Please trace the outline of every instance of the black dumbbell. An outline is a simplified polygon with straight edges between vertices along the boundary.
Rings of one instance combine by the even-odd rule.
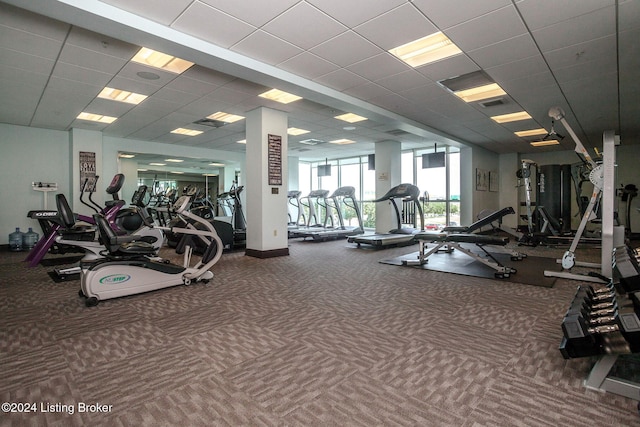
[[[590,321],[579,315],[568,316],[563,319],[562,327],[564,335],[568,340],[576,339],[581,340],[587,339],[588,341],[595,342],[597,337],[614,332],[620,332],[631,347],[632,351],[636,351],[640,346],[640,320],[636,314],[632,313],[618,313],[614,315],[611,323],[591,325]]]

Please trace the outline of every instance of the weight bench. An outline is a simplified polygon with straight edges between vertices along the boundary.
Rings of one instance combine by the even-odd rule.
[[[515,214],[514,208],[510,207],[506,207],[502,209],[494,212],[476,221],[468,226],[449,226],[445,227],[442,231],[446,233],[473,233],[479,230],[486,225],[491,225],[494,229],[493,223],[497,222],[500,223],[503,217],[510,214]]]
[[[506,278],[516,273],[516,269],[506,266],[502,264],[483,247],[487,245],[494,246],[504,246],[509,242],[509,238],[483,235],[471,233],[429,233],[423,232],[413,235],[419,244],[418,260],[402,260],[404,266],[425,265],[428,261],[428,257],[437,252],[442,252],[451,253],[455,248],[473,259],[495,270],[494,274],[496,278]],[[475,244],[487,257],[481,255],[461,246],[462,243],[466,243]],[[523,259],[526,255],[518,253],[511,253],[511,260],[515,261]],[[429,249],[427,243],[435,243],[437,245]]]

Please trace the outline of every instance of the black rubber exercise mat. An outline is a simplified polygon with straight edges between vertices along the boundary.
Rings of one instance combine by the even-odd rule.
[[[560,270],[554,258],[529,256],[520,261],[512,261],[509,253],[491,253],[502,265],[517,269],[516,273],[507,278],[495,279],[512,282],[547,287],[553,287],[556,278],[544,276],[544,270]],[[409,267],[416,268],[486,278],[495,278],[495,270],[459,251],[455,250],[450,253],[443,252],[432,254],[425,265]],[[418,260],[418,251],[394,258],[380,260],[379,263],[402,266],[404,260]]]

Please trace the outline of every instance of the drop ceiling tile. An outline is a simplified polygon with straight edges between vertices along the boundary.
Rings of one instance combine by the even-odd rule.
[[[367,100],[384,96],[388,96],[392,94],[390,90],[383,87],[377,84],[372,82],[368,82],[368,83],[347,89],[344,92],[355,97],[366,101]]]
[[[446,30],[446,34],[458,47],[464,51],[470,51],[505,40],[513,38],[526,33],[527,31],[514,6],[507,6],[497,10],[467,21]]]
[[[153,99],[165,100],[170,101],[177,104],[181,107],[189,104],[200,98],[202,96],[188,92],[173,89],[165,86],[152,95]]]
[[[398,92],[411,89],[429,84],[431,82],[428,78],[414,70],[410,69],[397,74],[381,78],[374,82],[396,93]]]
[[[56,20],[50,19],[34,13],[3,3],[2,8],[2,13],[0,13],[0,27],[6,27],[12,29],[18,30],[38,36],[61,42],[66,38],[70,25]]]
[[[55,60],[58,56],[62,47],[62,42],[49,38],[40,36],[20,30],[13,29],[9,27],[0,25],[0,47],[48,59]]]
[[[622,0],[618,2],[619,11],[618,15],[619,23],[619,31],[624,32],[629,30],[636,29],[640,28],[640,2],[633,0]]]
[[[232,50],[249,57],[268,64],[274,65],[287,60],[301,53],[303,51],[296,46],[261,30],[257,30],[230,48]]]
[[[170,26],[177,30],[225,48],[232,46],[250,34],[255,31],[255,27],[248,24],[209,6],[199,2],[194,2]]]
[[[429,35],[438,31],[436,27],[409,3],[407,3],[399,7],[381,15],[354,28],[355,31],[373,43],[385,50],[391,49],[412,41]],[[395,31],[397,27],[402,27],[402,31]]]
[[[545,53],[544,56],[551,69],[555,69],[573,66],[595,61],[607,60],[611,62],[613,66],[616,66],[617,59],[616,48],[616,35],[609,36],[594,40],[551,51]]]
[[[98,53],[94,51],[68,44],[65,44],[58,59],[59,61],[78,66],[86,69],[99,71],[101,72],[115,74],[128,62],[126,60]]]
[[[576,2],[569,0],[557,1],[559,0],[523,0],[516,4],[517,9],[519,10],[531,31],[550,26],[575,17],[579,15],[583,15],[614,4],[614,0],[583,0]]]
[[[104,87],[111,79],[112,73],[101,72],[93,69],[89,69],[59,61],[55,65],[52,75],[60,78],[96,86]]]
[[[217,86],[225,84],[236,79],[236,77],[220,72],[206,68],[197,64],[186,70],[180,77],[184,77],[195,80],[200,81]]]
[[[494,80],[500,84],[506,81],[521,79],[525,75],[542,73],[549,71],[549,68],[543,57],[539,54],[524,59],[493,67],[486,68],[485,70]]]
[[[263,30],[272,34],[282,39],[287,40],[303,49],[308,50],[338,35],[347,30],[345,26],[307,3],[301,2],[277,17],[262,27]]]
[[[304,52],[288,60],[278,64],[278,67],[284,70],[308,79],[312,79],[336,70],[340,67],[315,55],[308,52]]]
[[[383,52],[381,49],[368,41],[358,34],[352,31],[347,31],[311,49],[310,52],[316,55],[342,67],[346,67],[355,63]]]
[[[409,90],[400,91],[399,94],[411,101],[417,103],[423,104],[430,103],[431,99],[441,96],[446,93],[442,86],[436,83],[431,82],[422,86],[416,87]]]
[[[511,4],[511,0],[487,0],[479,1],[457,0],[413,0],[412,3],[420,10],[438,27],[443,30],[471,19],[491,12]]]
[[[317,82],[328,86],[339,91],[343,91],[349,88],[364,84],[367,80],[345,69],[340,69],[324,75],[314,80]]]
[[[532,32],[535,40],[542,52],[546,52],[562,48],[615,34],[615,9],[612,7],[607,7],[588,14],[582,15]]]
[[[527,33],[484,47],[467,52],[468,56],[478,64],[483,69],[489,68],[516,61],[533,56],[539,53],[538,49],[531,36]]]
[[[143,2],[123,0],[102,0],[102,2],[107,3],[113,6],[132,13],[160,23],[166,25],[170,25],[189,5],[194,0],[173,0],[168,2],[165,0],[147,0]]]
[[[300,0],[275,0],[254,2],[246,1],[210,0],[200,0],[234,17],[250,24],[256,27],[260,27],[287,10]]]
[[[35,70],[40,74],[47,75],[51,72],[55,63],[54,60],[24,53],[13,50],[0,47],[0,64],[9,64],[12,68],[24,70],[26,71]]]
[[[12,82],[10,84],[22,84],[36,88],[43,89],[47,83],[50,75],[14,67],[7,65],[4,61],[0,63],[0,78],[5,82]]]
[[[405,71],[410,68],[409,66],[395,57],[388,53],[382,53],[347,67],[348,70],[366,79],[374,81],[378,79]]]
[[[221,86],[186,77],[184,74],[179,76],[167,84],[165,88],[188,93],[195,95],[197,100],[198,97],[206,95]]]
[[[127,61],[131,59],[141,47],[109,37],[78,27],[73,26],[70,31],[66,43],[81,48],[93,51],[100,54],[114,57]]]
[[[391,10],[406,2],[403,0],[389,0],[381,1],[359,0],[349,0],[348,8],[343,0],[307,0],[307,2],[312,4],[316,7],[335,19],[341,22],[348,27],[354,27]]]

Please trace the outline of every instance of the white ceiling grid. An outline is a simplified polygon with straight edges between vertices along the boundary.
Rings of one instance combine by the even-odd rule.
[[[412,0],[273,0],[269,1],[177,0],[83,0],[41,0],[37,6],[13,0],[0,4],[0,95],[7,101],[0,106],[0,122],[64,130],[75,127],[104,130],[105,135],[237,151],[245,149],[234,141],[244,138],[244,123],[229,125],[216,129],[191,124],[220,109],[239,115],[261,105],[288,111],[291,125],[313,131],[309,134],[289,138],[291,153],[307,159],[334,157],[370,151],[377,140],[398,140],[405,148],[430,145],[435,141],[479,145],[497,153],[534,151],[527,141],[513,135],[524,123],[496,125],[488,116],[526,109],[533,117],[529,127],[551,127],[547,112],[552,105],[561,106],[583,142],[598,147],[603,130],[613,129],[637,144],[640,83],[640,0]],[[477,103],[467,104],[452,96],[437,81],[482,69],[508,92],[503,105],[485,108]],[[414,69],[387,53],[388,49],[441,30],[465,53]],[[153,69],[159,80],[142,80],[136,73],[151,69],[128,61],[144,43],[150,47],[171,47],[171,55],[207,59],[180,76]],[[229,55],[219,59],[144,30],[158,24],[243,56],[235,64]],[[105,84],[150,96],[141,105],[133,106],[95,98]],[[306,98],[286,106],[256,97],[259,93],[277,84]],[[357,145],[304,147],[298,141],[308,138],[325,139],[351,136]],[[348,109],[372,119],[356,124],[356,131],[348,131],[333,116]],[[84,110],[119,117],[113,124],[91,124],[74,118]],[[168,133],[177,126],[205,130],[202,135],[191,138]],[[573,149],[573,142],[566,137],[560,146],[541,150]],[[112,22],[113,7],[121,9],[122,22]],[[257,60],[256,70],[243,66]],[[30,13],[5,3],[32,9]],[[398,136],[397,128],[410,131]],[[90,31],[99,28],[103,34]]]

